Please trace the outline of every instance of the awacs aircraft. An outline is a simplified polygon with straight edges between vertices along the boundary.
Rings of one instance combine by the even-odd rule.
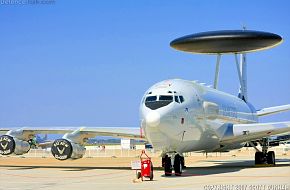
[[[13,154],[20,155],[28,152],[30,148],[28,141],[38,134],[64,134],[62,138],[54,141],[51,148],[51,152],[56,159],[61,160],[82,158],[85,153],[84,143],[90,138],[98,136],[109,136],[134,139],[145,139],[151,143],[155,149],[162,151],[162,164],[164,168],[165,175],[172,175],[173,168],[176,175],[181,175],[184,165],[183,153],[192,151],[221,152],[240,148],[248,143],[256,149],[255,158],[255,164],[275,164],[275,153],[269,150],[268,136],[290,133],[290,122],[258,123],[258,117],[289,110],[290,104],[257,110],[249,103],[247,95],[246,53],[274,47],[283,41],[279,35],[266,32],[243,30],[236,30],[232,31],[222,31],[204,32],[182,37],[172,41],[170,45],[175,49],[192,53],[211,54],[217,55],[216,69],[213,88],[197,82],[178,79],[167,80],[157,83],[147,90],[141,101],[140,112],[142,133],[140,135],[140,128],[105,128],[83,127],[76,128],[48,127],[25,127],[17,129],[0,129],[5,135],[0,136],[0,154],[5,155]],[[240,83],[240,91],[238,97],[218,90],[218,84],[220,60],[223,54],[234,54],[235,62]],[[253,142],[260,142],[261,150],[257,148]]]

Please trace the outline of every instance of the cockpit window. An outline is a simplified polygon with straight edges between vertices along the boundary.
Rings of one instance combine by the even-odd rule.
[[[159,101],[171,101],[172,103],[173,99],[173,96],[166,96],[162,95],[159,97]]]
[[[184,100],[183,96],[179,96],[180,103],[183,103],[184,101]]]
[[[145,106],[153,110],[157,110],[156,109],[169,105],[172,101],[173,103],[173,96],[170,96],[163,95],[159,96],[158,102],[157,100],[157,96],[150,96],[146,97],[145,102]]]
[[[149,102],[156,101],[157,100],[157,96],[148,96],[145,100],[145,102]]]
[[[184,100],[183,96],[174,96],[174,98],[175,102],[179,103],[183,103],[184,101]]]
[[[180,103],[179,100],[178,96],[174,96],[175,102]]]

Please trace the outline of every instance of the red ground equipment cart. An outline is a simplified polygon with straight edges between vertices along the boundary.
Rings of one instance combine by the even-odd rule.
[[[138,171],[137,174],[137,179],[141,178],[143,182],[143,177],[150,178],[148,179],[153,180],[153,165],[151,159],[145,152],[145,150],[142,150],[142,152],[140,156],[141,167],[141,171]]]

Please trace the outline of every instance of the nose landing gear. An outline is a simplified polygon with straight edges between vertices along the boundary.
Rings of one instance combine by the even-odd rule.
[[[170,176],[172,175],[172,171],[174,168],[174,174],[177,176],[181,176],[183,168],[185,168],[184,163],[184,157],[177,153],[173,153],[175,154],[169,154],[171,155],[166,154],[162,159],[162,167],[164,167],[164,172],[165,176]]]

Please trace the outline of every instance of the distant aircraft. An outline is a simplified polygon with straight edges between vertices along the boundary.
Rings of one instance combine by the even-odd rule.
[[[246,53],[261,50],[275,46],[282,42],[282,38],[278,35],[272,33],[244,30],[227,30],[225,31],[218,31],[199,33],[179,38],[171,42],[171,46],[176,49],[192,53],[211,54],[217,55],[216,71],[213,88],[197,82],[178,79],[167,80],[157,83],[147,90],[141,102],[140,108],[141,128],[127,128],[61,127],[25,127],[17,129],[0,129],[5,135],[0,136],[0,154],[4,155],[15,154],[20,155],[30,151],[30,144],[27,142],[37,134],[65,134],[62,138],[54,141],[51,148],[51,152],[56,159],[61,160],[82,158],[85,153],[84,143],[90,138],[98,136],[108,136],[135,139],[146,139],[157,150],[162,150],[162,162],[166,176],[172,175],[172,170],[177,176],[181,175],[184,165],[183,153],[192,151],[215,152],[221,152],[241,148],[247,143],[256,149],[255,164],[275,164],[275,153],[269,150],[268,136],[290,133],[290,122],[258,123],[258,117],[290,110],[290,104],[257,110],[249,103],[247,95]],[[234,54],[240,85],[240,91],[237,97],[218,90],[218,84],[220,60],[223,54]],[[252,141],[258,141],[263,149],[259,150]],[[239,54],[241,58],[239,62],[238,58]]]

